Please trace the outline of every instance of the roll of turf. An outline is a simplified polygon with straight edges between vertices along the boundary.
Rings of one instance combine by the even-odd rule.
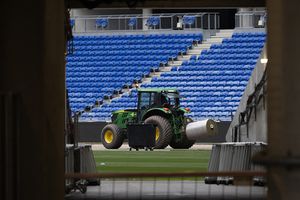
[[[210,137],[216,136],[218,133],[218,131],[217,122],[211,119],[205,119],[207,120],[203,120],[189,123],[186,128],[186,135],[189,140],[197,140],[206,139]]]

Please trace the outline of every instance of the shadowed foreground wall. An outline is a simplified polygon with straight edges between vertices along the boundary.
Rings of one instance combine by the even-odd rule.
[[[300,113],[300,86],[299,82],[300,70],[299,64],[300,30],[299,14],[300,2],[295,0],[288,1],[284,0],[279,0],[275,1],[267,1],[268,15],[268,56],[269,60],[267,68],[268,78],[268,144],[268,160],[272,161],[269,166],[268,177],[269,189],[268,191],[269,199],[299,199],[300,194],[299,190],[300,174],[299,162],[300,154],[300,133],[299,129]],[[285,165],[291,161],[294,163],[298,163],[298,165]]]
[[[48,200],[56,200],[63,199],[64,193],[64,97],[65,92],[64,46],[64,1],[58,0],[30,0],[26,1],[1,1],[1,24],[0,43],[1,47],[0,72],[0,92],[4,94],[10,92],[19,95],[18,104],[18,121],[4,114],[1,120],[1,165],[5,167],[1,169],[1,183],[0,199],[7,200],[13,199]],[[12,138],[8,138],[11,134],[15,134]]]

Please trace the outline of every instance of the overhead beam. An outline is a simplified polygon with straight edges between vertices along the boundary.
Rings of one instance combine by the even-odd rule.
[[[266,3],[266,0],[192,0],[188,1],[180,0],[165,0],[167,1],[161,0],[113,0],[109,1],[105,0],[95,0],[93,5],[92,3],[88,4],[85,2],[92,2],[92,0],[69,0],[70,6],[72,8],[83,8],[88,7],[93,8],[91,7],[110,9],[116,9],[127,8],[129,7],[138,9],[144,8],[163,9],[167,9],[165,8],[171,9],[200,8],[206,7],[207,8],[211,7],[212,8],[223,8],[246,7],[265,7]]]

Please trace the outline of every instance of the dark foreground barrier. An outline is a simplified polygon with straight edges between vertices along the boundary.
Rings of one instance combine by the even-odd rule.
[[[80,179],[101,178],[101,186],[90,186],[85,194],[81,194],[80,192],[76,192],[66,195],[65,199],[146,199],[266,199],[267,187],[257,186],[254,185],[254,177],[265,177],[265,172],[196,172],[194,173],[128,173],[110,174],[106,173],[80,174],[66,174],[66,179]],[[234,177],[234,182],[229,185],[213,185],[204,183],[204,177]]]

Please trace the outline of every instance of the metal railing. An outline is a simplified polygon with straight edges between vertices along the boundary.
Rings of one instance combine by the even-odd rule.
[[[99,186],[88,186],[86,190],[81,191],[86,198],[91,197],[99,199],[266,199],[267,195],[267,187],[255,185],[255,181],[254,178],[258,176],[265,177],[267,173],[261,172],[196,172],[192,173],[121,173],[107,174],[103,173],[85,174],[66,174],[65,179],[85,179],[98,178],[102,181]],[[205,184],[204,178],[208,176],[229,177],[234,177],[233,183],[228,185],[222,184]],[[74,197],[80,197],[80,192],[66,194],[66,199]]]
[[[245,12],[240,12],[236,13],[235,18],[235,27],[238,28],[264,28],[266,27],[267,17],[266,11],[243,11]]]
[[[111,31],[142,31],[165,30],[176,30],[185,29],[189,30],[194,29],[219,29],[220,25],[220,17],[219,13],[177,13],[175,14],[164,14],[142,15],[100,15],[80,16],[76,16],[71,19],[71,24],[74,33],[89,33]]]

